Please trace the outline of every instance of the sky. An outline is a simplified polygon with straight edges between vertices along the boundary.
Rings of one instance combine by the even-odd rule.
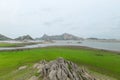
[[[74,34],[74,35],[86,38],[88,37],[105,38],[113,38],[120,39],[120,0],[0,0],[0,34],[2,34],[12,38],[16,38],[16,37],[28,34],[35,38],[36,37],[40,37],[44,34],[53,35],[58,35],[63,33],[67,33]]]

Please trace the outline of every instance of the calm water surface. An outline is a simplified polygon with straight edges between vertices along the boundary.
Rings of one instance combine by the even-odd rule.
[[[119,51],[120,51],[120,42],[108,42],[94,41],[87,41],[89,40],[83,41],[75,41],[69,40],[71,41],[55,41],[55,43],[42,44],[32,45],[21,47],[17,47],[7,48],[3,48],[5,47],[0,48],[0,50],[4,50],[15,49],[19,49],[30,48],[41,47],[54,46],[63,46],[67,45],[74,46],[85,46],[95,48],[108,50]],[[80,42],[82,43],[79,43]]]

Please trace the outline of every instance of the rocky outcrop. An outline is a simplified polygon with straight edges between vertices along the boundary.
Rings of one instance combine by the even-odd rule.
[[[83,40],[83,38],[78,37],[71,34],[65,33],[61,35],[49,36],[45,34],[39,39],[43,40]]]
[[[58,58],[57,60],[51,61],[50,62],[42,61],[41,62],[34,65],[33,67],[38,69],[38,73],[40,74],[42,79],[45,80],[97,80],[92,76],[84,69],[77,66],[77,65],[70,61],[66,60],[65,60],[62,58]]]
[[[5,36],[1,34],[0,35],[0,40],[12,40],[12,39]]]
[[[24,41],[29,40],[33,40],[33,38],[29,35],[24,35],[26,36],[21,36],[15,39],[16,40]]]

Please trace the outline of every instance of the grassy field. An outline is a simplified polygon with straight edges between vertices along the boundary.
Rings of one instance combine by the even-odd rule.
[[[33,42],[23,43],[10,43],[4,42],[0,42],[0,47],[22,47],[26,45],[30,45],[39,44],[37,42]]]
[[[96,71],[104,74],[107,75],[117,78],[119,80],[120,80],[120,54],[115,52],[106,51],[102,50],[98,50],[94,49],[79,47],[48,47],[46,48],[31,49],[25,50],[21,50],[5,51],[1,51],[0,54],[0,79],[3,76],[5,76],[11,72],[12,71],[23,65],[30,65],[41,60],[45,59],[49,61],[55,59],[59,57],[63,57],[64,58],[72,61],[78,64],[78,65],[82,65],[86,66],[90,69],[94,71]],[[7,76],[5,80],[11,80],[10,79],[10,78],[8,79]]]
[[[7,43],[1,42],[0,45],[0,47],[12,47],[17,46],[17,43]]]

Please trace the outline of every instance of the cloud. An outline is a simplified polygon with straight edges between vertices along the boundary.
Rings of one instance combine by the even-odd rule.
[[[119,0],[33,0],[0,0],[0,32],[6,35],[10,35],[10,36],[14,37],[18,35],[26,34],[30,34],[37,37],[45,33],[52,34],[58,34],[66,32],[85,37],[93,36],[94,37],[101,37],[118,38],[120,33],[119,29],[120,23],[120,9],[119,11],[120,5],[119,6],[120,2]],[[11,34],[14,33],[15,33],[15,35]],[[9,32],[8,30],[9,28]]]

